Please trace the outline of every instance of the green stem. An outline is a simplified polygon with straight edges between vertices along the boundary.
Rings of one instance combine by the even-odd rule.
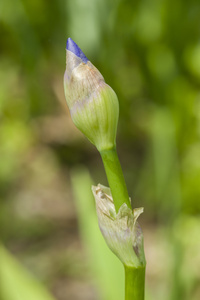
[[[121,167],[116,150],[116,148],[113,148],[108,150],[104,150],[100,152],[104,166],[111,191],[116,211],[117,212],[123,203],[126,203],[128,207],[132,209],[126,185]]]
[[[124,265],[125,271],[125,300],[144,300],[144,296],[145,292],[144,290],[145,286],[145,266],[143,267],[136,268],[125,266]]]

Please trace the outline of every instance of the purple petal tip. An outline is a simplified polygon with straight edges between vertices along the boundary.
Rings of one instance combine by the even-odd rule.
[[[77,57],[81,58],[84,63],[87,63],[88,59],[82,51],[74,41],[70,38],[68,38],[67,41],[66,49],[69,51],[70,51],[76,55]]]

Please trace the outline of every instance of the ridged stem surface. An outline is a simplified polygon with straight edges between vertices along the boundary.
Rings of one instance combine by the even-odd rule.
[[[145,294],[145,265],[144,267],[136,268],[125,266],[124,265],[125,271],[125,300],[144,300]]]
[[[129,208],[131,208],[128,192],[124,178],[122,170],[117,153],[116,148],[113,148],[108,150],[104,150],[100,152],[104,166],[111,191],[116,211],[117,212],[123,203],[126,203]]]

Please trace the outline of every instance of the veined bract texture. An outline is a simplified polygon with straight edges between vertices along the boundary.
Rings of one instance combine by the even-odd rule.
[[[82,51],[70,37],[67,41],[66,56],[66,69],[64,77],[64,85],[66,101],[69,107],[71,116],[74,123],[81,132],[96,146],[99,151],[110,149],[115,147],[116,134],[119,112],[119,106],[117,96],[111,87],[105,83],[104,78],[94,65],[90,62]]]

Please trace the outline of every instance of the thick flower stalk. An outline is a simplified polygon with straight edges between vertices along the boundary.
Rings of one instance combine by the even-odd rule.
[[[138,216],[143,212],[143,208],[136,209],[132,210],[131,202],[128,193],[123,174],[116,150],[116,135],[119,111],[119,106],[117,96],[111,87],[105,83],[103,76],[93,65],[73,40],[69,38],[67,41],[66,56],[66,69],[64,77],[64,86],[66,99],[73,122],[79,129],[97,148],[102,158],[110,189],[100,185],[92,188],[95,199],[99,226],[103,236],[110,249],[117,255],[124,265],[125,271],[125,300],[144,300],[145,259],[144,252],[142,231],[137,221]]]
[[[110,189],[99,184],[97,187],[93,186],[92,189],[95,200],[99,226],[103,236],[107,244],[114,254],[120,259],[124,266],[125,272],[125,300],[144,300],[145,273],[145,268],[146,264],[144,252],[143,237],[142,231],[137,220],[140,215],[143,211],[143,208],[137,208],[132,210],[124,203],[117,213],[114,205]]]

